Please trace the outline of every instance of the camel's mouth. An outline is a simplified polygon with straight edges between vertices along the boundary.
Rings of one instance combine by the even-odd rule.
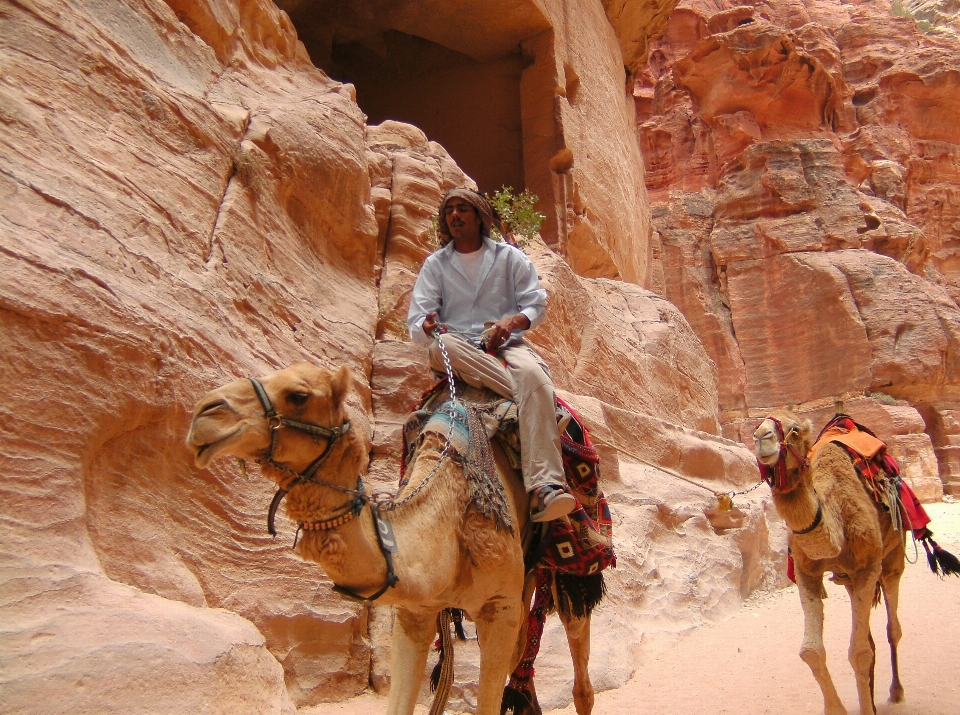
[[[193,450],[195,464],[200,468],[204,468],[228,447],[231,441],[242,432],[246,425],[241,424],[225,435],[212,441],[198,444],[194,441],[196,436],[192,431],[187,445]]]
[[[753,435],[755,442],[755,455],[760,462],[770,467],[778,461],[780,454],[780,443],[776,431],[770,428],[764,429],[765,422],[755,431]]]
[[[774,451],[771,452],[767,451],[761,451],[759,444],[756,453],[757,459],[763,464],[767,466],[773,466],[779,459],[779,450],[774,444]]]

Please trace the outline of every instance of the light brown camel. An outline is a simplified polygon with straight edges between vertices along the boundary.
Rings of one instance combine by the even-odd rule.
[[[481,654],[477,715],[499,715],[504,684],[519,656],[518,636],[530,602],[523,600],[524,570],[521,536],[528,520],[528,499],[518,474],[514,473],[504,452],[491,441],[499,479],[502,483],[514,529],[496,528],[494,522],[468,507],[469,493],[462,466],[444,454],[445,438],[428,434],[393,508],[384,504],[377,512],[392,524],[392,532],[373,515],[376,507],[361,490],[370,447],[364,432],[350,425],[344,401],[353,379],[346,365],[334,373],[304,362],[255,380],[239,379],[212,391],[198,401],[187,441],[200,468],[222,454],[259,462],[264,474],[287,492],[286,514],[304,527],[296,549],[302,558],[319,563],[337,587],[395,606],[388,715],[413,714],[428,653],[437,631],[438,612],[451,607],[463,609],[475,622]],[[567,630],[575,667],[574,695],[579,715],[589,715],[593,702],[593,689],[586,672],[589,627]],[[391,585],[388,558],[398,580]]]
[[[775,468],[782,458],[786,468],[772,486],[774,505],[791,530],[789,541],[805,622],[800,657],[808,664],[823,693],[825,715],[847,715],[827,669],[823,635],[824,572],[834,573],[834,580],[845,585],[851,598],[853,622],[848,656],[856,677],[861,715],[875,715],[874,691],[875,644],[870,631],[870,612],[881,589],[887,610],[887,637],[891,652],[892,674],[890,702],[900,702],[905,694],[898,673],[897,646],[902,632],[897,613],[899,585],[905,562],[903,531],[895,531],[889,513],[875,502],[856,472],[845,448],[833,443],[823,445],[809,463],[807,457],[811,447],[811,423],[788,411],[775,411],[754,430],[757,459],[764,465]]]

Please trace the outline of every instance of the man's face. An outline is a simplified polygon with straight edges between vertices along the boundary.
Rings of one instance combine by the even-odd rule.
[[[450,234],[454,239],[471,238],[479,238],[482,224],[481,218],[475,208],[465,200],[460,198],[454,198],[447,202],[444,208],[444,215]]]

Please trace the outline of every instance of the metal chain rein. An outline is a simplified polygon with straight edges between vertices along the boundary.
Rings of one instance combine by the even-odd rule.
[[[394,501],[393,495],[382,495],[387,498],[382,498],[380,493],[371,495],[371,499],[375,501],[381,512],[391,511],[397,509],[417,496],[438,472],[441,465],[448,454],[450,447],[453,428],[453,421],[456,416],[452,409],[449,413],[451,421],[445,444],[432,471],[410,494],[398,501]],[[447,376],[449,390],[452,402],[455,406],[460,403],[456,393],[454,375],[451,362],[445,344],[440,338],[439,330],[435,330],[434,336],[439,346]]]

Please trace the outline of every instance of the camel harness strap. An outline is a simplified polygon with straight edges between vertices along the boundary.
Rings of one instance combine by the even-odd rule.
[[[357,517],[366,505],[370,506],[375,521],[379,546],[386,562],[387,573],[384,586],[370,597],[364,597],[347,588],[334,584],[333,589],[339,594],[353,600],[368,602],[376,600],[400,580],[395,573],[392,555],[398,551],[391,523],[381,516],[378,508],[365,493],[362,477],[358,475],[357,488],[350,489],[317,478],[316,474],[337,441],[351,429],[351,422],[347,419],[338,427],[330,427],[292,419],[278,413],[260,381],[255,378],[248,378],[254,388],[262,407],[271,432],[271,443],[265,461],[280,470],[293,475],[294,479],[286,488],[279,488],[275,494],[268,512],[268,532],[276,537],[275,516],[280,504],[291,488],[303,483],[310,482],[352,495],[350,499],[338,508],[339,513],[329,519],[299,524],[294,546],[301,530],[313,531],[334,529]],[[322,453],[301,472],[297,473],[273,459],[278,430],[283,427],[294,429],[328,441]]]

